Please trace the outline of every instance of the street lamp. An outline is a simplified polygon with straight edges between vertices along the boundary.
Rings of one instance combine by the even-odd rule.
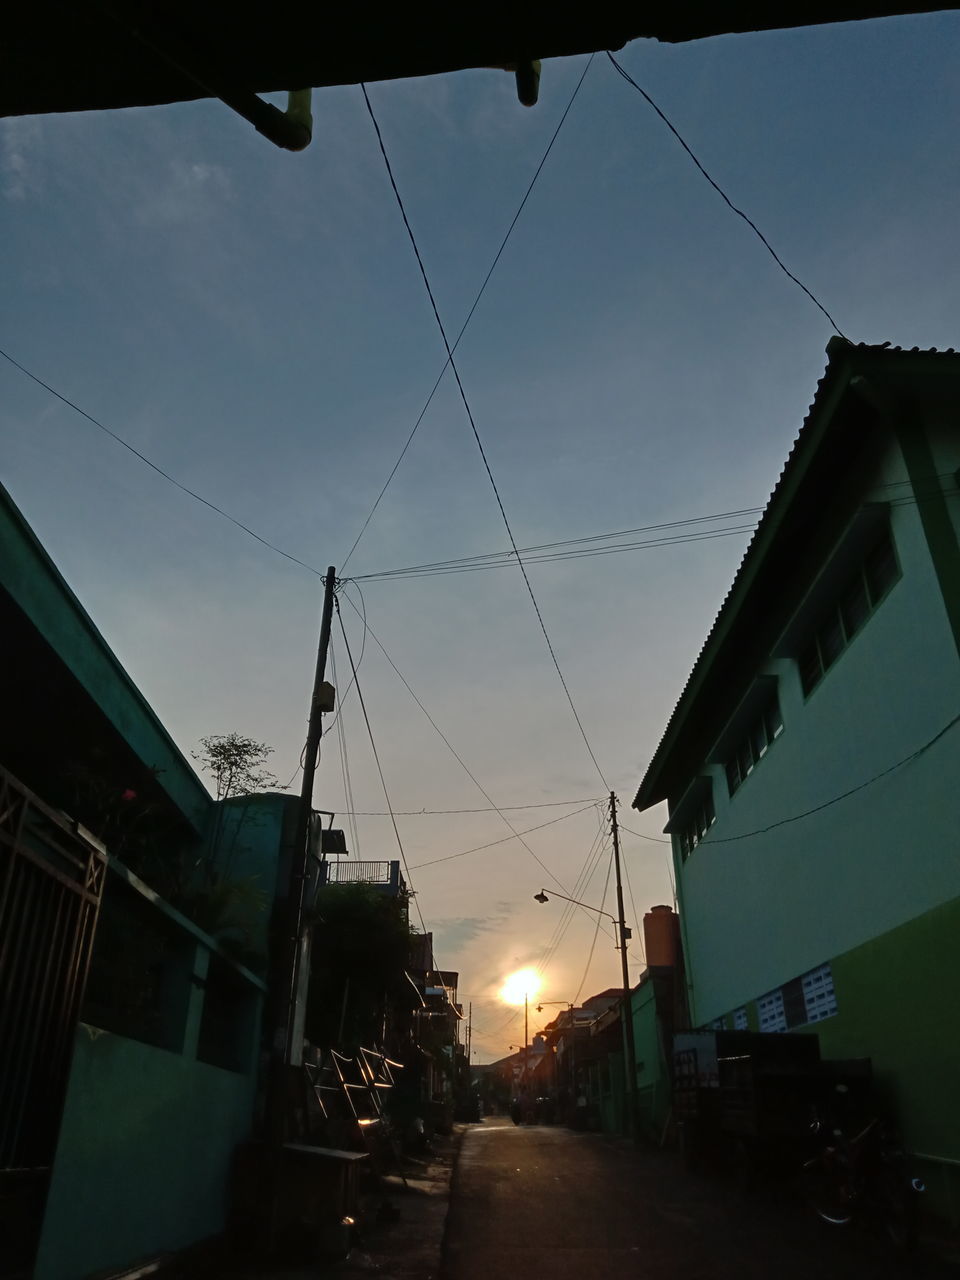
[[[637,1101],[637,1082],[635,1040],[631,1006],[627,954],[627,944],[633,933],[625,923],[622,896],[620,889],[618,857],[617,864],[618,898],[620,917],[615,917],[609,913],[554,891],[548,896],[544,889],[533,896],[538,903],[545,904],[554,896],[612,920],[617,928],[619,936],[617,948],[620,952],[622,984],[622,1006],[621,1017],[623,1029],[625,1062],[627,1122],[628,1132],[636,1141]]]

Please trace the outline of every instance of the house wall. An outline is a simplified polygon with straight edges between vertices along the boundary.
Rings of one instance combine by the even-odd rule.
[[[157,781],[196,830],[202,830],[212,804],[208,793],[86,613],[7,494],[0,485],[0,544],[4,547],[3,584],[15,601],[146,766],[157,770]]]
[[[651,1136],[659,1136],[671,1104],[671,1081],[665,1069],[655,998],[654,982],[648,981],[634,989],[631,994],[631,999],[637,1067],[638,1132]]]
[[[813,808],[866,782],[932,740],[960,710],[960,662],[919,516],[898,451],[891,447],[877,477],[874,500],[892,499],[891,522],[903,576],[806,701],[794,661],[774,660],[765,670],[778,675],[784,731],[731,799],[720,765],[712,767],[717,821],[678,872],[694,1025],[707,1023],[725,1012],[960,895],[960,859],[950,855],[956,840],[954,807],[944,803],[945,788],[960,766],[960,725],[922,755],[828,808],[760,835],[737,838]]]
[[[130,1010],[129,995],[111,1008],[103,1004],[100,1021],[124,1024],[124,1035],[84,1022],[79,1025],[34,1280],[72,1280],[98,1272],[123,1268],[141,1259],[181,1249],[224,1230],[233,1152],[251,1134],[259,1061],[259,1026],[264,984],[220,953],[219,946],[124,870],[113,868],[121,893],[111,901],[130,929],[150,925],[149,912],[168,941],[160,953],[161,976],[151,984],[149,967],[143,984],[151,993],[150,1009]]]
[[[838,1012],[807,1028],[818,1033],[822,1058],[871,1058],[880,1104],[899,1118],[905,1146],[929,1189],[931,1205],[956,1225],[960,1220],[960,1096],[955,1085],[960,1076],[960,1026],[952,1015],[952,996],[960,966],[960,897],[918,917],[858,947],[830,959]],[[756,1000],[743,1001],[751,1030],[760,1028]],[[724,1020],[732,1028],[732,1008]]]

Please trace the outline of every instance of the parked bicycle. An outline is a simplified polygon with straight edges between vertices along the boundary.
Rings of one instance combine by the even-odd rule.
[[[905,1154],[893,1128],[880,1117],[874,1117],[851,1138],[840,1128],[829,1128],[819,1116],[811,1126],[811,1134],[820,1149],[803,1164],[803,1178],[807,1199],[821,1220],[832,1226],[843,1227],[859,1221],[884,1232],[896,1249],[906,1251],[915,1247],[918,1238],[920,1198],[924,1190],[924,1183],[909,1172]]]

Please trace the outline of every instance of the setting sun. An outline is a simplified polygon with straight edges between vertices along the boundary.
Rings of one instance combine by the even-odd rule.
[[[499,993],[500,999],[506,1003],[516,1005],[523,1004],[525,997],[529,999],[535,998],[541,987],[541,979],[534,969],[526,968],[511,974],[505,981]]]

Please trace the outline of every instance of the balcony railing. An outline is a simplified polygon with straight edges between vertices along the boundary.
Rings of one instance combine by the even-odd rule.
[[[320,884],[368,884],[384,888],[388,892],[397,893],[403,886],[399,862],[377,861],[340,861],[320,863]]]

